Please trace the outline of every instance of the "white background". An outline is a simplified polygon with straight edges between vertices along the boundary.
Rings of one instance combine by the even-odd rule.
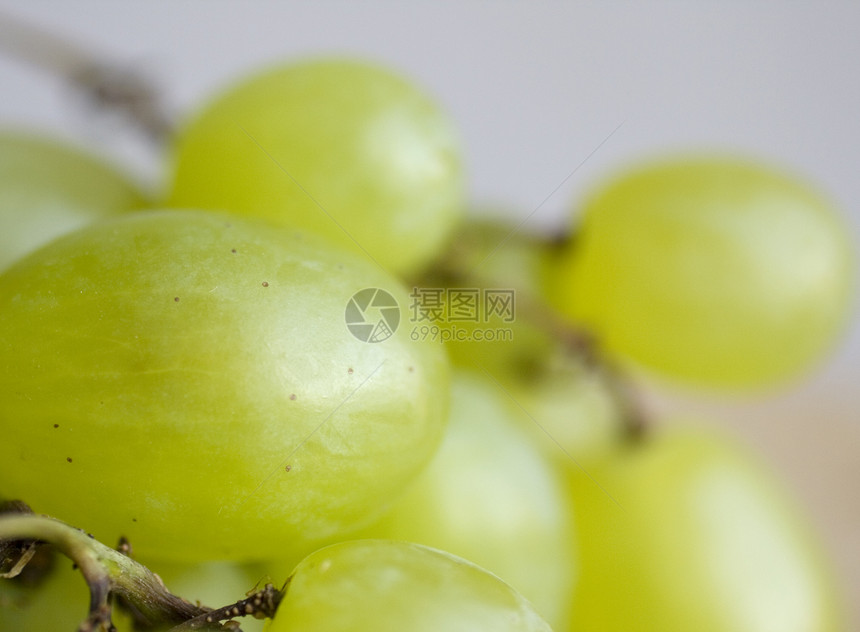
[[[490,203],[519,221],[542,204],[531,221],[543,227],[561,226],[586,190],[628,162],[674,149],[707,148],[739,151],[782,165],[816,183],[840,205],[859,244],[860,233],[860,2],[557,2],[307,3],[185,1],[181,2],[0,2],[0,10],[72,37],[106,55],[141,67],[159,80],[169,104],[183,113],[225,82],[261,65],[298,55],[340,53],[376,59],[401,70],[426,87],[450,111],[462,131],[468,157],[471,199],[477,204]],[[824,535],[854,603],[860,603],[860,335],[856,311],[851,328],[837,353],[813,374],[786,390],[749,401],[718,401],[650,389],[648,398],[655,409],[692,411],[720,419],[761,450],[793,488]],[[159,173],[153,153],[94,117],[51,76],[0,55],[0,125],[23,123],[87,142],[155,178]]]

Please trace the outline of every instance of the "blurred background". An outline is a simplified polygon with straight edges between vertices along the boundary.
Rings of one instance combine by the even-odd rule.
[[[469,168],[470,198],[476,205],[546,231],[566,226],[587,191],[635,160],[683,149],[734,151],[780,165],[814,183],[841,207],[858,244],[860,239],[860,82],[856,81],[860,54],[860,2],[841,2],[534,2],[245,2],[190,0],[175,3],[132,1],[22,2],[0,0],[0,17],[13,17],[75,40],[106,60],[124,63],[154,79],[170,111],[180,116],[226,83],[260,66],[297,56],[341,54],[369,58],[394,67],[421,84],[447,108],[461,129]],[[642,385],[646,404],[656,411],[697,415],[728,427],[758,449],[795,492],[823,535],[843,578],[857,625],[860,615],[860,322],[856,310],[841,345],[816,371],[782,390],[744,399],[727,400],[652,383]],[[115,119],[98,114],[62,80],[1,52],[11,33],[0,25],[0,125],[34,127],[90,146],[157,183],[165,166],[155,148]]]

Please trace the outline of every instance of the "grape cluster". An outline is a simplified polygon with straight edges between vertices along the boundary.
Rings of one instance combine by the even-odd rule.
[[[462,152],[454,124],[422,90],[388,70],[362,62],[332,58],[279,65],[226,90],[181,125],[168,148],[171,176],[161,191],[143,193],[130,177],[71,147],[16,131],[0,133],[0,500],[19,500],[59,521],[0,512],[0,630],[258,629],[245,615],[269,616],[269,632],[579,632],[837,632],[845,628],[835,579],[807,522],[763,465],[732,440],[688,423],[671,431],[645,415],[631,391],[632,376],[645,374],[728,392],[781,384],[812,366],[836,341],[851,303],[853,251],[838,215],[821,195],[771,166],[723,157],[688,155],[642,165],[606,183],[585,205],[582,221],[551,237],[499,220],[474,219],[466,210]],[[156,610],[153,584],[131,582],[121,555],[85,553],[87,538],[58,538],[64,522],[79,527],[155,571],[184,605]],[[261,612],[253,589],[274,584],[273,612]],[[93,596],[70,567],[41,542],[53,544],[80,565]]]

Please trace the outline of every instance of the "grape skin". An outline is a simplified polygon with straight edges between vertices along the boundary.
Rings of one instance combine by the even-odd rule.
[[[496,577],[469,562],[443,552],[415,544],[380,540],[360,540],[336,544],[322,549],[309,556],[298,565],[290,581],[286,595],[267,632],[440,632],[551,632],[550,628],[519,594]]]
[[[0,131],[0,271],[29,252],[59,236],[100,219],[144,206],[144,196],[126,176],[96,158],[77,149],[40,136],[20,132]]]
[[[56,559],[51,574],[35,587],[24,587],[17,584],[15,580],[0,579],[0,632],[20,632],[26,630],[74,630],[87,616],[89,592],[80,571],[74,570],[71,561],[64,559]]]
[[[431,100],[408,82],[385,69],[353,60],[321,59],[272,68],[225,91],[194,116],[179,133],[174,158],[174,180],[167,204],[174,207],[214,208],[256,216],[323,235],[340,246],[370,257],[392,272],[406,274],[417,270],[436,254],[461,214],[463,203],[463,181],[459,141],[450,121]]]
[[[852,294],[854,262],[853,249],[841,220],[830,204],[805,185],[776,170],[740,160],[690,156],[641,167],[611,182],[586,203],[581,227],[557,263],[551,284],[558,309],[598,334],[609,350],[663,375],[703,386],[734,389],[766,386],[786,380],[807,369],[828,350],[845,323]]]
[[[343,310],[351,294],[369,285],[386,288],[405,306],[409,297],[396,281],[370,264],[301,236],[249,220],[204,211],[151,211],[96,225],[62,239],[20,261],[0,277],[0,391],[0,428],[5,440],[0,475],[6,497],[26,499],[34,509],[82,526],[106,543],[125,535],[143,557],[168,560],[261,559],[293,551],[299,553],[370,518],[427,463],[440,441],[447,412],[447,363],[440,345],[412,342],[402,328],[382,344],[361,343],[346,330]]]
[[[567,615],[569,595],[574,583],[576,563],[570,540],[573,524],[570,502],[565,495],[559,471],[549,463],[523,427],[523,422],[499,386],[460,370],[452,378],[451,412],[445,439],[430,464],[382,519],[361,533],[361,537],[404,540],[431,546],[465,558],[498,575],[531,601],[546,620],[552,623],[561,623]]]
[[[689,632],[839,632],[844,629],[835,580],[812,533],[795,507],[786,498],[781,488],[755,459],[721,436],[687,428],[655,434],[625,448],[588,473],[572,472],[571,479],[578,519],[577,539],[582,569],[573,600],[571,630],[600,630],[604,632]]]

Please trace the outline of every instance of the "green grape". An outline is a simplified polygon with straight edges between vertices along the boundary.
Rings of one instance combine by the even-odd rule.
[[[503,220],[486,218],[468,218],[456,232],[449,248],[419,283],[427,287],[439,287],[447,291],[443,298],[445,302],[438,324],[452,332],[446,342],[452,363],[463,367],[490,370],[496,375],[504,374],[515,380],[527,378],[559,344],[548,332],[547,307],[541,302],[539,283],[545,276],[545,268],[551,249],[543,238]],[[509,310],[489,305],[485,290],[513,291]],[[457,307],[457,291],[478,291],[473,310]]]
[[[27,253],[63,234],[102,218],[144,205],[142,195],[124,176],[99,160],[74,148],[32,135],[5,131],[0,133],[0,271]]]
[[[597,332],[609,350],[668,376],[703,385],[737,388],[772,384],[802,372],[830,346],[846,319],[853,281],[853,255],[847,229],[827,201],[793,178],[763,166],[727,159],[691,157],[642,167],[612,182],[586,205],[582,227],[558,261],[553,286],[559,309]]]
[[[583,360],[564,349],[557,349],[544,359],[544,364],[534,369],[530,378],[511,382],[506,388],[512,400],[525,414],[527,426],[548,457],[568,464],[572,462],[586,468],[591,461],[603,458],[627,438],[630,428],[626,419],[626,404],[621,399],[622,395],[616,392],[604,367],[584,365]]]
[[[65,557],[57,557],[48,576],[39,585],[23,587],[18,579],[0,579],[0,632],[45,631],[73,631],[87,616],[89,605],[89,591],[81,572],[73,568],[72,562]]]
[[[550,632],[550,628],[523,597],[496,577],[471,563],[446,553],[415,544],[380,540],[360,540],[335,544],[315,552],[300,563],[291,576],[286,595],[269,627],[269,632]]]
[[[690,430],[676,431],[631,446],[603,464],[590,470],[590,478],[578,473],[573,481],[582,572],[574,596],[571,630],[597,630],[607,632],[835,632],[843,630],[834,581],[810,532],[781,489],[755,460],[724,439]]]
[[[403,306],[409,298],[396,280],[365,261],[285,230],[229,215],[200,211],[150,211],[95,225],[54,242],[8,269],[0,278],[0,432],[4,437],[0,479],[7,494],[73,524],[84,526],[103,542],[126,536],[142,557],[185,561],[264,558],[301,550],[371,519],[429,460],[442,436],[447,410],[447,363],[441,346],[411,341],[404,327],[380,343],[363,343],[346,329],[344,312],[351,295],[365,287],[386,289]]]
[[[556,246],[554,236],[534,231],[527,225],[520,225],[505,217],[515,212],[501,209],[478,209],[458,226],[449,243],[447,250],[436,262],[429,272],[435,273],[452,281],[477,280],[494,287],[511,287],[527,293],[531,299],[539,298],[548,266],[552,265],[552,253]]]
[[[496,574],[530,600],[545,619],[554,624],[564,621],[575,574],[575,562],[570,540],[572,517],[558,469],[552,467],[524,429],[517,413],[499,387],[462,371],[452,378],[451,411],[445,439],[431,463],[382,519],[360,535],[364,537],[412,541],[444,550],[467,559]]]
[[[386,268],[402,273],[414,271],[436,254],[459,216],[464,190],[459,142],[450,121],[431,100],[410,83],[382,68],[350,60],[315,60],[271,69],[228,90],[192,119],[179,135],[175,155],[175,175],[169,205],[222,209],[238,213],[265,217],[278,223],[315,232],[337,242],[340,246],[368,254]]]
[[[453,365],[485,373],[502,387],[526,414],[526,424],[552,457],[584,463],[609,451],[623,438],[622,407],[611,376],[603,366],[592,361],[584,351],[581,335],[564,322],[546,302],[542,285],[555,246],[547,238],[503,220],[469,218],[457,232],[447,253],[418,284],[455,293],[447,294],[439,329],[451,332],[445,343]],[[480,311],[488,309],[479,292],[478,321],[446,321],[448,303],[463,289],[479,291],[503,289],[512,291],[510,321],[497,314],[489,316]],[[500,333],[495,339],[475,338],[477,329]]]

